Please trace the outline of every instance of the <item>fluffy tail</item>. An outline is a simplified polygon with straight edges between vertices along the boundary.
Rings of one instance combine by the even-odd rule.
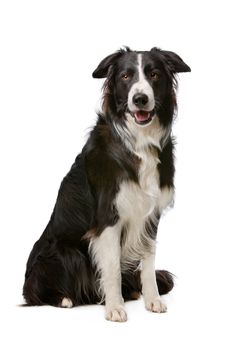
[[[169,272],[165,270],[156,270],[156,279],[158,287],[159,293],[161,295],[167,294],[168,293],[173,289],[174,285],[174,275]]]
[[[135,273],[129,272],[123,274],[122,277],[122,292],[124,300],[134,300],[139,298],[142,292],[141,277],[141,271],[136,271]],[[157,270],[155,271],[157,284],[158,286],[159,294],[162,295],[166,294],[170,292],[174,286],[174,280],[173,282],[174,275],[169,272],[165,270]]]

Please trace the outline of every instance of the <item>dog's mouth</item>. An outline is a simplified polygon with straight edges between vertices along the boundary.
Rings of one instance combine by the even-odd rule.
[[[144,125],[149,124],[152,119],[154,115],[154,111],[148,112],[150,111],[145,111],[141,110],[133,113],[132,112],[130,113],[131,115],[134,119],[136,123],[140,125]]]

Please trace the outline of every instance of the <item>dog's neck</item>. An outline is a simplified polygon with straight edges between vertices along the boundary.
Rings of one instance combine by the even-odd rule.
[[[157,116],[154,117],[150,124],[142,127],[137,125],[132,117],[129,113],[126,113],[125,118],[125,122],[123,123],[116,118],[113,118],[113,122],[112,124],[118,138],[120,138],[128,150],[134,153],[137,153],[143,150],[150,148],[151,146],[155,147],[161,151],[166,144],[171,134],[171,127],[164,128],[160,125],[159,120]]]

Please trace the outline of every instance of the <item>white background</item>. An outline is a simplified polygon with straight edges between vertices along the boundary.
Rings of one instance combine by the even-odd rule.
[[[2,349],[79,349],[83,346],[87,349],[151,348],[160,349],[232,349],[232,191],[232,117],[232,67],[233,63],[232,44],[232,12],[229,1],[120,1],[49,1],[9,1],[0,2],[0,107],[1,127],[0,131],[1,173],[0,191],[1,209],[1,251],[0,255],[1,283],[1,334]],[[168,313],[160,315],[145,311],[142,301],[126,303],[129,321],[123,324],[110,323],[104,320],[103,306],[80,307],[69,310],[46,307],[24,308],[16,306],[24,301],[21,295],[26,261],[33,244],[39,237],[48,221],[54,205],[60,182],[84,144],[90,127],[94,125],[102,81],[93,80],[91,74],[101,59],[123,45],[128,45],[135,50],[147,50],[154,46],[177,52],[192,69],[192,73],[180,74],[179,105],[179,115],[174,127],[174,133],[177,137],[176,161],[176,206],[162,219],[159,232],[157,266],[172,271],[177,277],[175,290],[167,297]]]

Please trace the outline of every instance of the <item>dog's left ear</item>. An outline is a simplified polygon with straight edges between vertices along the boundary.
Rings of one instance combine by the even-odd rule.
[[[191,68],[175,53],[171,51],[160,50],[156,48],[154,48],[150,51],[156,50],[162,55],[169,65],[171,69],[173,72],[174,73],[191,72]]]
[[[97,67],[92,74],[92,77],[95,78],[103,78],[107,77],[107,76],[109,69],[117,60],[122,54],[121,50],[116,52],[104,58]]]

